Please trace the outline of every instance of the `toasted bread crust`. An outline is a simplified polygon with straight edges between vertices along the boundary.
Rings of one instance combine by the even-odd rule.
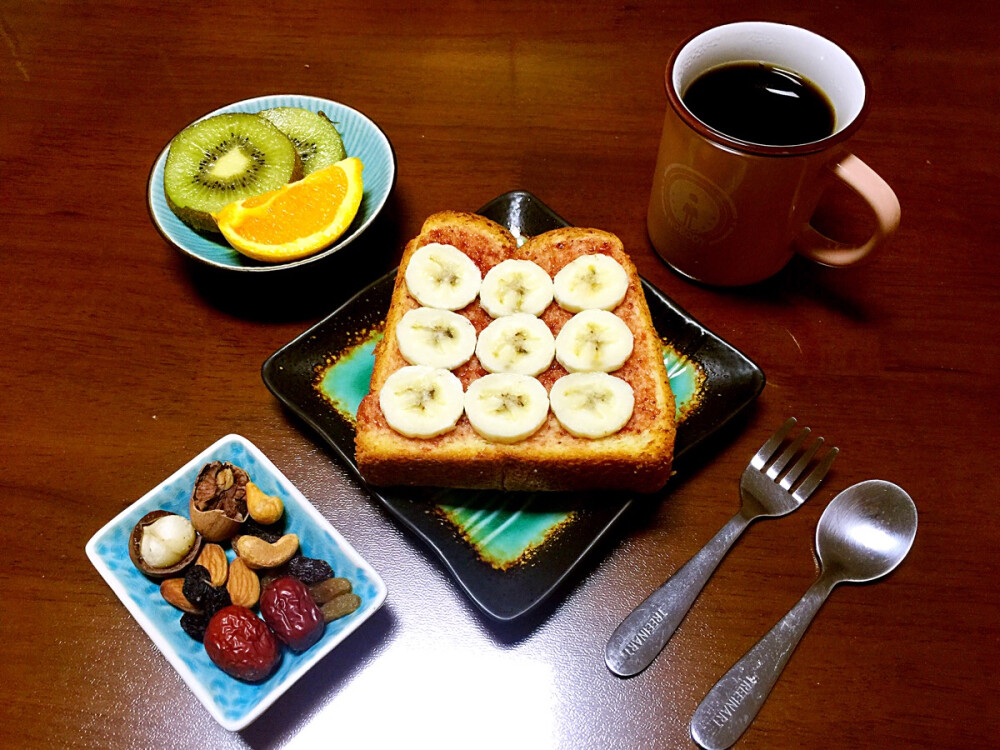
[[[383,339],[376,349],[370,391],[358,408],[356,462],[365,480],[376,485],[427,485],[484,489],[527,490],[573,490],[610,488],[649,492],[662,488],[670,474],[675,433],[674,402],[663,360],[662,344],[654,328],[636,268],[615,235],[597,229],[573,228],[557,229],[530,239],[519,249],[513,236],[501,226],[476,214],[447,211],[432,215],[425,222],[419,235],[407,244],[396,280]],[[614,257],[627,271],[630,283],[624,301],[613,311],[627,323],[635,338],[632,355],[614,375],[627,381],[635,392],[635,409],[629,422],[616,434],[600,439],[577,438],[566,432],[551,413],[540,430],[527,439],[512,445],[493,443],[475,433],[464,414],[453,431],[430,439],[406,438],[388,427],[378,403],[378,394],[387,377],[407,363],[400,354],[394,331],[404,313],[420,305],[407,292],[403,274],[414,251],[429,242],[450,243],[464,252],[485,272],[502,260],[512,258],[532,260],[553,276],[565,265],[581,255],[603,253]],[[572,315],[553,302],[541,317],[556,334]],[[454,371],[465,387],[486,373],[475,357]],[[469,318],[479,334],[491,320],[476,300],[459,312]],[[537,377],[547,389],[566,372],[556,361]]]

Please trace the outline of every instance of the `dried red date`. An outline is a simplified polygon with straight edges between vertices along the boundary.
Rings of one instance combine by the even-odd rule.
[[[306,650],[320,639],[325,627],[324,617],[310,595],[308,588],[299,580],[291,576],[284,576],[273,581],[264,588],[260,598],[260,609],[264,620],[278,638],[293,650],[299,652]]]
[[[249,682],[260,682],[272,673],[280,661],[280,646],[268,626],[249,609],[241,606],[231,605],[217,612],[210,621],[204,635],[204,645],[211,660],[221,669],[235,678]]]

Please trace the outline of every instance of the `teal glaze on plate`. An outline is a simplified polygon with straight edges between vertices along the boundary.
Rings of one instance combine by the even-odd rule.
[[[240,436],[230,435],[215,443],[107,524],[86,544],[89,559],[210,713],[227,729],[237,730],[249,723],[319,660],[376,611],[384,601],[387,589],[379,576],[257,448]],[[354,591],[362,598],[362,606],[352,614],[328,624],[320,641],[301,655],[285,649],[277,671],[260,684],[247,684],[223,673],[208,657],[203,644],[192,639],[179,627],[181,612],[166,602],[159,593],[159,583],[142,575],[133,565],[127,552],[132,527],[150,510],[163,509],[187,516],[190,496],[198,473],[204,464],[214,460],[225,461],[241,466],[265,493],[282,496],[286,509],[286,532],[298,534],[303,554],[328,560],[337,575],[351,579]]]
[[[480,559],[499,570],[505,570],[528,559],[533,551],[541,546],[573,518],[574,512],[538,510],[542,494],[462,490],[442,490],[434,507],[475,550]],[[367,393],[374,362],[374,348],[382,333],[372,333],[369,338],[337,355],[319,375],[315,386],[326,400],[353,423],[356,419],[358,406]],[[700,367],[669,344],[663,341],[663,356],[674,395],[677,423],[683,421],[700,403],[704,377]]]
[[[346,416],[353,422],[356,418],[357,412],[362,400],[369,390],[369,385],[374,363],[374,349],[384,335],[379,331],[357,346],[341,354],[334,364],[323,372],[317,385],[322,393],[338,411]]]
[[[308,258],[280,264],[265,264],[246,257],[237,252],[218,234],[196,232],[178,219],[167,204],[163,188],[163,172],[169,145],[162,151],[154,163],[149,179],[147,199],[150,213],[156,227],[164,237],[182,252],[197,261],[216,267],[240,271],[261,272],[274,271],[304,265],[326,256],[352,242],[367,228],[383,208],[394,186],[396,175],[395,155],[387,136],[374,122],[353,108],[330,100],[298,95],[273,95],[244,100],[222,107],[204,116],[235,112],[254,113],[273,107],[298,107],[326,114],[334,123],[342,137],[347,154],[360,159],[363,165],[364,194],[358,213],[348,230],[330,247]]]
[[[454,525],[477,552],[480,558],[495,568],[503,570],[528,559],[531,552],[543,544],[565,524],[573,519],[573,512],[561,512],[541,511],[533,509],[539,498],[537,493],[522,494],[497,492],[477,493],[474,503],[470,503],[468,507],[442,504],[436,506],[443,516]]]

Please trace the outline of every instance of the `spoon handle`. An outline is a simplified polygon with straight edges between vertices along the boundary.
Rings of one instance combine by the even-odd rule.
[[[755,718],[799,641],[832,589],[832,585],[822,575],[790,611],[720,679],[697,708],[691,720],[692,738],[706,750],[720,750],[731,747]]]
[[[612,635],[606,646],[606,664],[615,675],[626,677],[637,674],[647,667],[664,647],[727,552],[749,522],[742,514],[736,513],[701,550],[625,618]]]

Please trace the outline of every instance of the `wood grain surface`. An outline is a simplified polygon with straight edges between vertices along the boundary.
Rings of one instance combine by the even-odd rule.
[[[689,717],[712,685],[802,594],[819,571],[812,549],[815,525],[829,498],[856,481],[879,477],[902,485],[917,502],[921,524],[911,556],[880,584],[838,587],[815,621],[755,723],[737,745],[744,748],[995,748],[998,734],[998,443],[1000,159],[997,6],[988,3],[892,2],[461,2],[145,3],[0,0],[0,492],[4,519],[0,526],[0,747],[689,748]],[[260,381],[265,358],[392,267],[426,215],[444,208],[472,210],[513,189],[529,189],[569,221],[618,233],[643,275],[710,329],[749,355],[767,373],[766,389],[744,418],[720,435],[665,492],[643,502],[544,609],[525,622],[501,626],[478,614],[436,559],[372,500],[321,440],[280,406]],[[833,271],[796,259],[778,276],[754,287],[724,291],[689,284],[657,260],[645,232],[645,211],[664,109],[663,69],[670,52],[688,35],[720,22],[763,18],[802,25],[837,41],[856,57],[869,76],[874,105],[852,149],[892,184],[902,204],[902,224],[891,244],[861,267]],[[385,607],[247,729],[233,734],[218,726],[88,562],[83,545],[102,525],[216,439],[233,431],[255,442],[384,577],[390,593]],[[306,273],[235,278],[194,267],[159,237],[148,216],[144,192],[152,161],[177,130],[208,111],[243,98],[276,93],[308,94],[349,104],[378,122],[392,142],[400,171],[390,204],[360,242]],[[735,546],[659,659],[635,679],[619,680],[603,664],[603,646],[619,620],[704,544],[736,509],[739,473],[766,435],[793,414],[843,451],[822,490],[792,517],[753,526]],[[832,231],[865,231],[848,196],[831,196],[821,220]]]

